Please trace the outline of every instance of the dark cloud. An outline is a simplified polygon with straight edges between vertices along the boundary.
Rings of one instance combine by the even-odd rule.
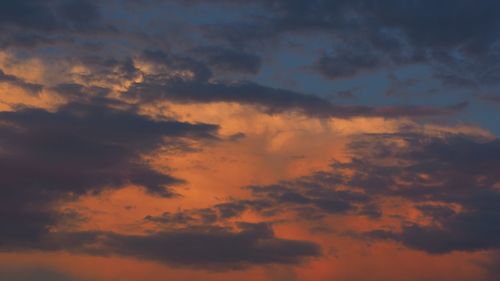
[[[152,195],[170,197],[176,194],[168,187],[183,181],[155,170],[142,157],[153,152],[176,138],[187,138],[195,140],[216,140],[217,126],[205,124],[191,124],[168,120],[153,120],[139,114],[122,103],[104,98],[90,98],[86,100],[72,101],[53,112],[40,109],[20,108],[14,112],[0,112],[0,168],[3,174],[0,180],[1,192],[0,223],[5,226],[2,236],[1,249],[36,239],[54,225],[64,218],[63,214],[57,213],[52,210],[53,205],[61,200],[70,200],[84,194],[99,193],[106,189],[119,188],[131,184],[141,186]]]
[[[0,15],[0,20],[4,26],[9,26],[9,25],[27,28],[51,30],[57,28],[57,18],[47,2],[43,2],[27,0],[28,1],[4,2],[2,5],[2,11]]]
[[[153,171],[140,161],[140,155],[155,150],[161,146],[165,137],[212,138],[217,126],[203,124],[197,125],[171,121],[155,121],[128,111],[114,110],[101,106],[78,103],[70,103],[54,113],[36,109],[25,109],[14,112],[4,112],[0,114],[0,120],[6,124],[2,127],[3,135],[1,142],[3,151],[2,156],[5,168],[13,171],[4,179],[5,183],[15,184],[21,178],[28,182],[32,178],[38,178],[38,186],[49,186],[53,190],[69,188],[78,194],[98,185],[120,185],[128,181],[147,186],[149,191],[162,193],[161,185],[176,181]],[[20,177],[19,173],[30,173],[32,172],[38,175]],[[64,177],[57,177],[63,170],[67,172]]]
[[[53,85],[50,88],[59,94],[64,100],[77,98],[84,99],[90,95],[95,95],[105,97],[113,92],[112,85],[122,86],[128,81],[140,78],[142,74],[136,67],[134,61],[129,57],[114,58],[113,56],[89,55],[85,56],[68,57],[66,60],[73,64],[84,67],[85,71],[73,73],[72,75],[79,83],[72,82],[74,81]]]
[[[100,12],[98,7],[95,2],[84,0],[72,0],[68,1],[65,1],[58,5],[56,9],[59,15],[64,19],[70,22],[75,29],[81,28],[85,28],[95,23],[100,20]]]
[[[278,0],[274,1],[259,1],[250,3],[238,2],[253,6],[260,6],[261,17],[246,17],[237,22],[214,24],[204,26],[207,37],[225,41],[237,47],[258,43],[275,45],[275,41],[286,41],[287,35],[317,34],[325,38],[334,38],[331,48],[334,54],[320,57],[315,68],[323,75],[332,79],[350,77],[367,71],[380,69],[392,65],[403,65],[411,63],[426,63],[436,67],[436,77],[448,83],[471,86],[480,83],[495,83],[498,79],[498,69],[491,60],[498,61],[498,39],[500,34],[499,5],[496,1],[487,0],[476,3],[466,0],[455,1],[449,0],[436,2],[432,1],[391,0],[383,1],[362,0],[356,1],[337,1],[315,0],[311,1],[293,0]],[[488,68],[480,67],[486,63]]]
[[[366,233],[367,237],[397,241],[411,248],[422,250],[431,253],[445,253],[453,251],[470,251],[496,249],[500,247],[499,233],[500,211],[499,207],[500,195],[497,185],[500,180],[498,173],[500,166],[500,140],[481,140],[459,135],[453,135],[442,138],[424,138],[418,135],[406,135],[405,138],[410,146],[404,150],[393,147],[382,147],[381,143],[377,144],[374,155],[395,160],[399,165],[395,166],[378,164],[373,162],[358,160],[352,167],[356,172],[348,184],[366,189],[374,196],[399,196],[419,204],[415,207],[433,222],[429,225],[422,225],[412,222],[403,222],[401,232],[389,230],[377,230]],[[451,208],[452,204],[460,206],[460,209]],[[365,145],[355,145],[357,150]],[[434,202],[431,205],[418,202]],[[439,201],[442,205],[434,205]],[[362,142],[368,143],[369,139]]]
[[[350,167],[356,172],[347,183],[365,189],[373,196],[392,196],[401,197],[417,204],[416,209],[433,222],[429,224],[423,225],[413,222],[403,221],[401,231],[379,229],[363,234],[367,237],[374,239],[387,239],[397,241],[409,247],[431,253],[445,253],[453,251],[470,251],[496,249],[500,247],[499,233],[500,211],[499,207],[500,195],[497,185],[500,180],[498,173],[500,166],[500,141],[476,139],[460,135],[452,135],[444,137],[426,137],[411,134],[397,137],[405,140],[409,146],[403,149],[381,143],[369,144],[369,138],[353,146],[356,150],[372,145],[371,153],[378,158],[390,159],[398,165],[390,165],[360,159],[353,162]],[[395,136],[383,136],[386,142]],[[460,205],[460,209],[452,208]]]
[[[326,214],[368,214],[365,209],[373,203],[368,195],[361,192],[346,190],[342,190],[340,185],[343,181],[342,175],[332,174],[325,172],[318,172],[311,175],[302,177],[291,181],[284,181],[278,184],[269,186],[249,186],[248,189],[256,200],[254,201],[247,200],[247,204],[257,211],[263,213],[269,212],[271,208],[274,209],[273,213],[291,210],[295,212],[299,217],[309,219],[315,218],[320,219]],[[262,201],[270,201],[269,207],[257,208]]]
[[[0,68],[0,83],[2,82],[11,84],[21,88],[35,94],[39,93],[43,88],[43,85],[27,82],[21,78],[17,77],[18,76],[11,75],[4,73]]]
[[[0,22],[0,33],[3,37],[0,43],[1,47],[19,47],[17,46],[32,47],[44,43],[68,42],[73,40],[71,34],[83,34],[91,32],[109,32],[115,30],[110,24],[104,23],[99,7],[94,1],[80,0],[71,0],[67,1],[59,0],[38,1],[34,0],[21,0],[13,2],[9,1],[1,3]]]
[[[3,2],[0,16],[0,21],[3,27],[7,27],[11,26],[25,28],[35,30],[50,31],[60,29],[74,29],[85,28],[90,26],[100,19],[100,15],[97,6],[92,2],[84,0],[57,1],[51,0],[42,2],[34,0],[22,0],[13,2]]]
[[[305,95],[285,90],[267,87],[251,82],[225,83],[202,83],[177,79],[172,80],[158,79],[153,78],[152,81],[147,81],[143,83],[138,83],[132,86],[125,95],[131,97],[147,102],[161,100],[169,100],[177,102],[192,103],[233,102],[258,106],[263,107],[268,113],[279,113],[293,109],[304,110],[311,114],[323,114],[329,110],[329,105],[324,102],[321,98],[311,95]]]
[[[486,95],[482,97],[481,97],[484,101],[494,103],[492,104],[500,105],[500,96],[492,95]]]
[[[480,3],[474,3],[465,0],[461,1],[453,1],[449,0],[437,2],[428,0],[424,1],[396,1],[391,0],[383,2],[369,1],[368,7],[372,10],[379,21],[383,24],[388,26],[401,28],[412,42],[417,45],[443,47],[455,47],[464,44],[467,51],[487,46],[497,40],[499,29],[498,12],[499,4],[495,1],[483,1]]]
[[[336,105],[327,100],[314,95],[309,95],[282,89],[263,86],[252,82],[243,81],[237,82],[205,82],[193,81],[177,78],[147,77],[144,82],[136,83],[124,93],[125,97],[148,103],[164,100],[182,103],[197,103],[232,102],[256,106],[269,114],[274,114],[290,112],[297,112],[314,117],[326,118],[330,117],[347,118],[363,116],[368,117],[381,117],[394,118],[405,117],[418,118],[434,116],[444,116],[456,113],[467,107],[468,103],[462,103],[448,107],[440,108],[428,106],[391,106],[379,107],[351,105]]]
[[[193,209],[185,210],[178,210],[175,212],[164,212],[160,215],[148,215],[144,217],[145,222],[149,223],[153,223],[163,229],[175,229],[191,227],[202,227],[213,226],[217,222],[224,220],[226,217],[215,207],[210,208]]]
[[[206,64],[191,57],[172,54],[164,52],[160,50],[147,50],[143,52],[143,58],[152,63],[158,65],[167,67],[165,73],[169,71],[190,71],[193,75],[192,79],[196,81],[206,81],[212,77],[212,71]]]
[[[411,88],[412,87],[413,87],[420,82],[419,80],[414,78],[404,79],[398,79],[394,74],[390,74],[389,77],[388,77],[391,83],[386,92],[385,95],[390,97],[391,96],[403,96],[407,95]]]
[[[152,195],[170,197],[175,194],[169,187],[182,181],[154,169],[141,157],[153,152],[176,138],[189,138],[195,140],[217,140],[217,126],[205,124],[192,124],[169,120],[154,120],[138,114],[132,107],[115,100],[89,95],[82,99],[82,87],[75,85],[60,85],[59,89],[72,98],[69,103],[52,112],[40,109],[18,108],[16,112],[0,112],[0,167],[2,171],[0,199],[0,223],[2,227],[0,251],[40,250],[45,251],[65,251],[81,254],[104,256],[114,255],[154,261],[171,265],[219,269],[236,269],[257,264],[279,263],[290,264],[301,263],[304,258],[320,256],[319,246],[310,242],[281,239],[274,236],[270,225],[239,223],[236,229],[212,226],[217,220],[227,218],[231,208],[225,203],[212,208],[195,210],[188,212],[164,213],[160,216],[147,216],[144,222],[157,224],[163,231],[140,235],[127,235],[110,232],[75,232],[53,231],[54,227],[64,224],[68,224],[67,220],[81,220],[79,213],[60,213],[53,208],[62,200],[71,200],[85,194],[97,194],[107,189],[120,188],[129,184],[139,185]]]
[[[296,0],[254,1],[214,1],[211,6],[220,7],[221,11],[238,15],[226,21],[208,20],[195,24],[184,22],[174,22],[177,28],[156,26],[154,31],[146,29],[139,31],[123,23],[120,30],[113,27],[117,23],[111,15],[102,13],[117,9],[125,14],[143,12],[156,7],[166,8],[161,1],[131,5],[126,1],[116,1],[112,10],[109,3],[100,3],[84,0],[56,0],[44,1],[23,0],[3,4],[0,14],[1,31],[4,38],[2,46],[34,46],[40,42],[57,47],[61,42],[84,45],[89,33],[113,33],[108,39],[117,39],[152,50],[166,46],[175,46],[176,50],[190,50],[214,69],[224,72],[257,73],[263,61],[257,56],[246,51],[253,50],[267,51],[268,47],[280,47],[289,40],[288,35],[299,36],[306,34],[328,39],[327,54],[316,54],[315,70],[330,79],[345,78],[387,67],[419,63],[431,65],[435,72],[435,77],[449,84],[456,85],[478,86],[482,83],[496,84],[500,73],[495,63],[499,57],[498,41],[500,28],[499,6],[496,1],[489,0],[473,3],[467,0],[423,1],[374,1],[370,0],[342,1],[315,0],[311,1]],[[150,54],[171,64],[179,64],[197,69],[196,75],[203,79],[210,77],[209,73],[187,57]],[[177,1],[179,6],[171,6],[187,11],[188,20],[198,16],[189,12],[196,3],[203,5],[203,1]],[[187,30],[187,34],[175,35],[180,29]],[[159,34],[169,40],[155,39]],[[135,22],[142,26],[145,22]]]
[[[229,202],[225,203],[221,203],[214,206],[215,209],[219,212],[221,219],[225,219],[240,216],[247,208],[246,204],[241,204],[244,202]]]
[[[467,102],[446,107],[339,105],[321,97],[246,81],[220,81],[226,75],[256,75],[266,63],[259,55],[301,49],[304,58],[314,62],[313,70],[330,79],[344,79],[388,68],[419,64],[430,66],[434,76],[447,86],[478,87],[497,85],[500,77],[499,58],[500,4],[496,1],[443,0],[329,1],[324,0],[214,1],[210,5],[221,5],[221,13],[198,15],[187,12],[163,19],[149,12],[158,7],[166,8],[164,1],[143,1],[122,6],[123,1],[101,2],[82,0],[20,0],[0,3],[0,48],[8,48],[8,55],[20,60],[30,57],[39,58],[49,67],[64,61],[69,65],[82,65],[89,71],[68,74],[67,82],[56,85],[39,85],[0,70],[0,80],[37,94],[45,87],[57,92],[68,103],[52,111],[14,106],[13,112],[0,112],[0,251],[34,250],[70,252],[100,256],[115,255],[155,261],[172,265],[228,269],[272,263],[294,264],[321,254],[315,243],[282,239],[275,236],[269,224],[242,224],[229,228],[247,212],[254,212],[268,219],[286,213],[316,225],[331,215],[365,216],[374,220],[384,216],[380,199],[397,198],[411,204],[427,223],[403,218],[398,230],[377,228],[357,235],[362,238],[395,241],[410,248],[437,254],[459,251],[498,250],[500,246],[499,140],[448,133],[432,136],[409,130],[394,134],[362,135],[349,145],[352,161],[333,163],[329,170],[270,185],[246,187],[251,196],[244,199],[229,199],[204,209],[182,210],[146,216],[143,224],[154,229],[140,236],[106,232],[64,232],[56,227],[85,219],[78,213],[55,211],[60,202],[129,185],[138,185],[152,196],[175,197],[172,186],[183,181],[152,168],[144,157],[162,148],[185,152],[195,149],[188,143],[218,140],[216,125],[188,123],[142,116],[136,106],[164,101],[179,103],[204,103],[227,102],[253,106],[268,114],[297,113],[319,118],[383,117],[388,118],[419,118],[447,116],[465,110]],[[400,80],[390,78],[393,83],[386,95],[393,96],[416,84],[416,79]],[[137,81],[121,97],[134,105],[108,98],[123,81]],[[64,276],[49,272],[39,272],[39,279],[66,280]],[[136,62],[145,60],[153,69],[152,73],[142,73]],[[487,95],[484,100],[498,103],[498,97]],[[330,230],[329,226],[312,225],[318,231]],[[288,62],[278,67],[279,72],[290,66]],[[237,134],[230,139],[237,140],[245,136]],[[203,2],[192,0],[186,6]],[[339,96],[353,97],[351,92]],[[231,16],[222,20],[220,14]]]
[[[94,97],[100,97],[104,99],[95,98],[94,102],[100,101],[105,103],[112,102],[104,98],[110,93],[110,89],[101,87],[93,86],[84,86],[80,84],[74,83],[67,83],[55,85],[52,89],[62,97],[69,100],[79,99],[84,100]]]
[[[17,281],[31,281],[35,280],[42,281],[78,281],[82,279],[73,276],[50,269],[46,268],[22,267],[14,269],[0,268],[0,280]]]
[[[172,224],[177,225],[175,224],[185,225],[195,221],[195,218],[191,216],[191,215],[184,212],[177,212],[175,213],[165,212],[159,216],[155,216],[147,215],[144,219],[147,221],[164,224]]]
[[[344,90],[336,93],[335,96],[342,99],[356,99],[357,97],[355,93],[357,91],[353,90]]]
[[[18,244],[15,250],[30,249],[49,251],[68,251],[74,253],[101,256],[115,255],[159,262],[164,264],[217,270],[240,269],[251,265],[268,264],[295,264],[303,262],[305,258],[319,257],[321,253],[319,246],[310,242],[276,238],[270,225],[265,224],[239,223],[236,230],[218,227],[186,228],[173,231],[160,232],[144,235],[126,235],[109,232],[58,232],[45,235],[35,242],[27,244]]]
[[[187,210],[174,214],[167,213],[160,216],[147,216],[146,220],[166,225],[189,220],[191,225],[203,225],[207,222],[206,218],[200,216],[200,214],[211,214],[210,218],[217,222],[225,223],[231,220],[241,218],[245,212],[250,211],[269,218],[288,213],[295,215],[298,219],[310,221],[318,221],[331,214],[363,215],[372,218],[377,218],[381,216],[381,212],[376,204],[368,195],[362,192],[342,190],[340,184],[345,181],[337,175],[324,172],[318,172],[311,175],[288,181],[283,181],[273,185],[257,186],[248,186],[244,188],[250,192],[250,197],[245,199],[229,199],[225,202],[219,203],[207,209],[199,209]]]
[[[97,80],[102,80],[106,77],[109,82],[119,83],[115,80],[122,79],[126,79],[130,80],[136,78],[140,74],[133,61],[130,57],[121,58],[119,59],[109,56],[90,55],[88,56],[84,56],[77,59],[72,59],[76,62],[84,65],[88,68],[89,72],[88,76],[80,76],[90,83]]]
[[[261,58],[256,55],[244,52],[235,49],[231,49],[220,47],[212,46],[210,47],[201,47],[195,50],[194,49],[194,54],[201,57],[207,64],[219,71],[226,73],[239,73],[256,74],[260,69],[262,62]]]
[[[261,210],[272,206],[272,202],[268,202],[265,206],[261,203],[259,209],[259,203],[255,200],[229,200],[224,202],[216,204],[208,208],[197,209],[179,210],[175,212],[165,212],[160,215],[155,216],[153,215],[149,215],[144,218],[145,221],[153,223],[160,227],[169,229],[183,227],[204,226],[202,227],[210,226],[218,222],[225,223],[231,219],[240,218],[243,213],[251,208]]]
[[[500,241],[498,237],[500,233],[500,227],[498,227],[500,219],[500,210],[497,208],[479,208],[472,210],[467,210],[458,214],[448,215],[444,218],[440,214],[433,218],[439,221],[431,226],[426,226],[415,224],[403,225],[401,232],[387,231],[381,230],[367,233],[368,237],[389,239],[397,241],[408,247],[428,252],[434,254],[441,254],[456,251],[471,251],[497,249],[500,247]],[[497,205],[500,198],[498,193],[492,193],[493,198]]]
[[[500,252],[498,251],[492,251],[494,252],[488,254],[489,256],[488,260],[486,261],[478,261],[475,263],[489,271],[488,272],[489,277],[491,280],[495,280],[500,273],[500,269],[498,265],[500,264]]]
[[[451,134],[439,136],[428,136],[408,127],[397,134],[363,135],[351,143],[350,148],[353,158],[350,162],[334,162],[328,171],[316,172],[310,175],[270,185],[245,187],[251,193],[247,199],[232,199],[214,206],[212,211],[220,221],[241,217],[244,212],[253,211],[265,217],[273,217],[286,213],[294,215],[298,219],[312,221],[321,221],[327,216],[336,214],[351,215],[360,215],[375,219],[382,218],[383,212],[379,200],[390,198],[400,198],[415,204],[415,208],[433,223],[429,225],[421,225],[402,218],[402,232],[378,229],[365,233],[361,237],[399,241],[409,247],[433,253],[444,253],[457,250],[471,251],[498,248],[500,245],[498,240],[500,216],[500,193],[498,189],[500,161],[500,143],[497,139],[489,140],[458,134]]]
[[[376,54],[374,54],[372,50],[362,49],[342,49],[335,52],[335,54],[322,56],[317,63],[317,68],[320,73],[329,78],[334,79],[349,77],[351,77],[361,73],[375,70],[383,66],[383,58]]]
[[[122,255],[155,260],[169,264],[188,265],[207,267],[237,268],[247,265],[275,263],[293,264],[301,262],[303,258],[319,256],[320,251],[317,245],[309,242],[288,240],[276,238],[268,225],[262,224],[241,224],[239,232],[229,232],[225,230],[216,230],[204,232],[188,231],[182,231],[171,233],[160,233],[143,237],[139,236],[129,236],[111,235],[103,244],[108,246],[112,253]]]
[[[241,218],[244,213],[250,211],[269,218],[290,212],[298,218],[306,220],[320,220],[329,214],[362,215],[372,218],[378,218],[382,215],[379,208],[369,195],[362,192],[347,190],[342,190],[341,184],[346,183],[341,175],[332,174],[325,172],[319,172],[289,181],[283,181],[276,184],[259,186],[257,185],[244,187],[251,195],[244,199],[231,198],[221,203],[217,203],[209,208],[201,209],[182,210],[175,213],[166,212],[158,216],[147,216],[145,220],[166,227],[170,227],[194,225],[202,226],[216,222],[226,223],[232,220]]]
[[[500,193],[498,188],[500,163],[500,140],[490,139],[450,133],[437,136],[427,135],[410,128],[406,128],[395,134],[384,134],[362,135],[350,144],[352,160],[348,162],[334,162],[328,171],[316,172],[310,175],[270,185],[245,187],[251,193],[247,199],[232,199],[214,206],[212,213],[217,215],[219,221],[241,217],[244,212],[253,211],[265,217],[274,217],[284,214],[291,214],[297,219],[313,222],[323,220],[326,216],[338,214],[369,217],[376,220],[383,216],[380,200],[391,198],[399,198],[411,203],[429,223],[424,224],[401,217],[401,231],[377,229],[352,236],[359,238],[396,241],[408,247],[434,254],[448,253],[454,251],[470,251],[500,249]]]

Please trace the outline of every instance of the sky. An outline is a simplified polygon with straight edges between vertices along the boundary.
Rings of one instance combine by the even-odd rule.
[[[0,281],[237,281],[497,281],[500,271],[500,2],[491,0],[215,0],[211,1],[191,0],[13,0],[0,2]]]

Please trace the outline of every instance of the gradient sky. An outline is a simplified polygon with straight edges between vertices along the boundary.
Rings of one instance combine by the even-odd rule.
[[[0,281],[346,281],[498,281],[500,269],[500,2],[495,0],[223,0],[206,1],[194,0],[5,0],[0,5]]]

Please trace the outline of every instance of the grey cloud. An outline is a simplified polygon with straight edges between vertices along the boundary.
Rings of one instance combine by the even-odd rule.
[[[98,7],[91,2],[85,0],[57,1],[51,0],[42,2],[30,0],[23,0],[14,2],[5,2],[2,6],[2,12],[0,15],[0,20],[4,25],[4,27],[9,26],[21,27],[36,30],[42,30],[49,31],[59,29],[75,28],[73,29],[84,28],[92,25],[100,17]]]
[[[155,170],[142,160],[141,156],[154,151],[174,138],[181,137],[196,140],[217,140],[217,125],[193,124],[169,120],[154,120],[138,114],[133,107],[104,97],[89,95],[81,98],[82,87],[75,85],[62,85],[58,88],[70,97],[69,103],[52,112],[40,109],[20,108],[16,111],[0,113],[0,166],[3,173],[0,183],[3,187],[1,192],[0,223],[4,226],[1,234],[0,251],[65,251],[77,254],[104,256],[114,255],[158,262],[170,265],[222,270],[238,269],[261,264],[295,264],[321,254],[319,246],[310,242],[276,238],[270,225],[239,223],[236,229],[210,226],[220,217],[226,218],[229,208],[222,204],[211,209],[201,209],[186,213],[165,213],[160,216],[147,216],[144,222],[170,226],[161,231],[142,235],[128,235],[109,232],[77,232],[51,231],[53,227],[69,219],[79,220],[79,214],[64,214],[56,211],[51,207],[62,200],[71,200],[85,194],[98,194],[104,190],[134,184],[142,186],[152,195],[168,197],[175,196],[170,186],[182,181]],[[58,275],[41,273],[40,277],[63,278]]]
[[[231,73],[239,73],[256,74],[260,69],[262,62],[261,58],[256,55],[233,49],[224,48],[222,47],[210,46],[208,47],[201,47],[194,50],[194,54],[199,56],[210,66],[222,72]]]
[[[0,280],[13,281],[31,281],[35,280],[40,281],[83,281],[82,279],[63,273],[48,268],[26,267],[21,267],[13,269],[0,268]]]
[[[484,140],[457,135],[453,135],[442,138],[427,138],[417,135],[407,135],[402,137],[411,145],[405,149],[400,149],[385,147],[380,143],[375,145],[374,157],[392,159],[405,165],[384,165],[374,162],[359,160],[349,167],[356,171],[347,184],[364,188],[374,196],[392,196],[401,197],[416,203],[416,208],[433,222],[429,225],[421,225],[414,222],[403,221],[401,231],[379,229],[364,233],[364,237],[397,241],[409,247],[435,254],[440,254],[455,251],[472,251],[492,249],[498,249],[500,245],[499,234],[500,210],[498,206],[500,194],[495,186],[500,180],[498,173],[499,167],[500,143],[498,139]],[[365,139],[362,144],[356,144],[354,149],[366,148],[370,139]],[[451,208],[449,204],[455,204],[461,207],[461,211]],[[423,174],[427,176],[423,178],[417,176]],[[390,139],[391,135],[383,138]]]
[[[478,3],[465,0],[461,1],[394,1],[390,0],[384,1],[361,0],[357,1],[327,1],[323,0],[305,1],[277,1],[255,1],[250,5],[260,5],[262,17],[257,20],[251,16],[232,23],[213,24],[205,26],[207,37],[222,39],[237,47],[254,43],[284,41],[288,34],[298,35],[310,33],[318,34],[324,38],[336,38],[331,49],[336,50],[340,48],[346,51],[333,56],[322,56],[315,65],[319,73],[332,79],[350,77],[368,70],[373,70],[392,65],[403,65],[413,63],[426,63],[435,67],[436,77],[448,83],[470,86],[498,81],[498,71],[491,59],[498,62],[498,41],[500,33],[499,8],[497,1],[482,1]],[[486,63],[488,68],[480,67]],[[249,4],[239,1],[240,5]]]
[[[0,69],[0,82],[3,82],[12,84],[16,86],[24,89],[32,93],[36,94],[40,92],[43,88],[43,85],[27,82],[21,78],[18,77],[14,75],[10,75],[5,73]]]
[[[71,0],[67,1],[59,0],[38,1],[34,0],[21,0],[19,1],[9,1],[1,3],[0,22],[1,24],[0,33],[4,37],[0,41],[0,46],[5,47],[33,47],[43,44],[50,44],[66,42],[71,42],[76,34],[87,34],[90,32],[109,33],[117,30],[103,21],[99,5],[94,2],[85,0]]]
[[[277,88],[268,87],[251,82],[244,81],[234,82],[209,82],[191,81],[179,78],[147,77],[143,83],[136,83],[123,94],[124,97],[147,103],[164,100],[182,103],[198,103],[231,102],[255,106],[270,114],[276,114],[290,112],[298,112],[309,116],[323,118],[333,117],[342,118],[360,117],[359,116],[396,118],[403,117],[420,118],[434,116],[444,116],[460,112],[468,106],[467,102],[441,108],[428,106],[383,106],[379,107],[355,105],[337,105],[320,97]]]
[[[173,70],[182,71],[191,71],[194,75],[193,79],[196,81],[206,81],[212,77],[212,72],[206,64],[191,57],[172,54],[164,52],[160,50],[145,50],[143,53],[143,57],[147,60],[155,64],[167,66]]]
[[[354,49],[342,49],[336,52],[332,55],[323,55],[318,61],[316,67],[319,72],[328,78],[335,79],[355,76],[364,72],[372,71],[378,69],[383,66],[384,60],[381,55],[375,54],[373,50],[362,49]]]
[[[251,210],[261,215],[273,217],[285,213],[294,214],[297,219],[312,221],[322,221],[325,217],[333,214],[362,215],[375,220],[383,216],[379,199],[400,198],[413,204],[430,223],[420,224],[405,217],[401,218],[401,231],[378,229],[352,235],[362,239],[395,241],[408,247],[434,254],[442,254],[454,251],[467,251],[492,250],[500,248],[500,207],[500,193],[498,189],[500,161],[500,143],[498,139],[490,139],[450,133],[439,136],[429,136],[409,127],[396,134],[373,134],[363,135],[351,143],[350,147],[353,158],[350,162],[333,162],[329,171],[316,172],[310,175],[270,185],[245,187],[252,196],[243,200],[233,199],[218,205],[222,215],[219,219],[224,220],[241,216],[243,212]],[[406,144],[396,146],[393,141]]]
[[[1,234],[1,249],[24,244],[37,239],[45,234],[49,228],[64,219],[64,215],[52,210],[52,205],[62,200],[71,200],[85,194],[96,194],[107,189],[119,188],[129,184],[141,186],[151,195],[169,197],[176,196],[170,187],[183,181],[160,172],[153,168],[141,157],[178,138],[188,138],[194,140],[217,140],[217,125],[184,123],[170,120],[153,120],[136,112],[117,101],[92,97],[85,100],[72,101],[53,112],[46,111],[42,109],[22,108],[12,112],[0,112],[0,167],[2,171],[0,198],[0,223],[6,226]]]
[[[305,259],[321,256],[321,251],[319,246],[311,242],[276,238],[270,225],[264,224],[239,223],[238,230],[216,227],[188,228],[142,235],[126,235],[109,232],[66,232],[52,233],[40,238],[33,244],[18,245],[17,250],[26,249],[35,249],[47,251],[66,251],[78,254],[83,254],[99,256],[108,256],[113,255],[153,261],[169,265],[219,270],[241,269],[252,265],[273,264],[293,264],[302,263]]]

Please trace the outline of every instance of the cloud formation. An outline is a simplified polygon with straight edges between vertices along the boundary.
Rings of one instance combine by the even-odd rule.
[[[0,3],[0,261],[15,270],[0,270],[0,279],[19,280],[162,280],[166,275],[172,280],[340,280],[436,280],[496,280],[500,235],[500,142],[498,138],[500,11],[497,1],[366,0],[178,1],[20,0]]]
[[[117,108],[126,105],[109,99],[91,98],[87,101],[73,101],[52,112],[40,109],[21,108],[16,111],[0,113],[0,166],[3,172],[1,183],[2,204],[1,223],[6,226],[2,234],[2,249],[36,240],[56,224],[62,215],[53,210],[53,205],[62,200],[72,200],[82,195],[101,192],[107,189],[116,189],[130,184],[144,187],[147,192],[155,196],[170,197],[176,195],[169,187],[183,181],[155,170],[142,158],[146,154],[151,153],[160,148],[169,138],[216,139],[217,126],[205,124],[192,124],[166,120],[154,120],[140,115],[131,108]]]
[[[63,250],[99,256],[116,255],[156,261],[165,264],[218,270],[240,269],[250,265],[269,264],[273,263],[284,264],[294,264],[302,262],[304,258],[318,256],[322,253],[316,244],[304,241],[298,241],[276,238],[270,226],[265,224],[240,223],[238,232],[230,229],[210,227],[203,228],[181,229],[144,235],[125,235],[107,232],[87,232],[61,233],[46,237],[34,247],[45,250]]]

